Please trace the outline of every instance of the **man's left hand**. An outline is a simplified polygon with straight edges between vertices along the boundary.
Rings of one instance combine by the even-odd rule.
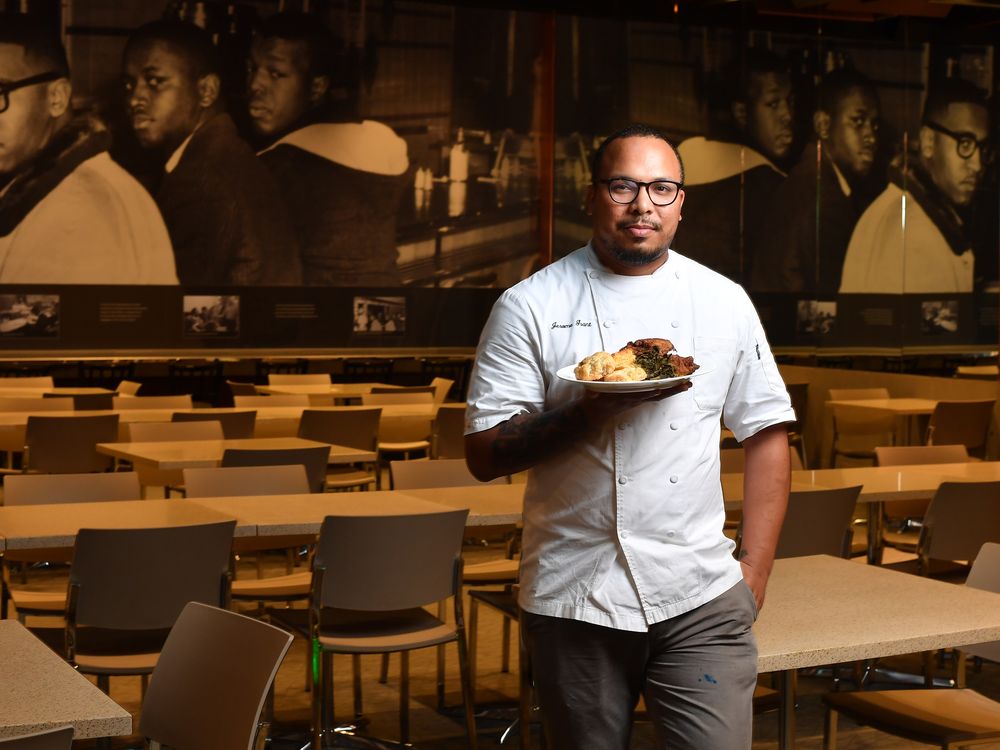
[[[763,606],[768,576],[761,572],[745,561],[741,561],[741,566],[744,578],[755,599],[758,615]]]

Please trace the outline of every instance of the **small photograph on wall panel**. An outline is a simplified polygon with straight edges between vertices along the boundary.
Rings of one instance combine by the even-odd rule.
[[[238,337],[240,332],[240,297],[236,295],[183,295],[183,328],[185,337]]]
[[[60,297],[55,294],[0,294],[0,337],[24,337],[57,338],[60,332],[60,319],[59,315]]]
[[[833,332],[836,319],[837,302],[812,300],[799,300],[797,306],[797,333],[802,334],[826,336]]]
[[[957,300],[926,300],[921,303],[921,322],[920,329],[922,335],[936,335],[956,332],[959,328],[959,304]]]
[[[355,297],[353,303],[353,332],[359,334],[397,334],[405,331],[406,323],[406,302],[405,297],[380,297]]]

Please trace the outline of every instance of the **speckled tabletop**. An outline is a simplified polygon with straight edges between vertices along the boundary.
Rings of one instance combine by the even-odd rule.
[[[2,620],[0,624],[0,729],[0,738],[15,737],[61,726],[73,725],[75,739],[129,735],[132,728],[131,714],[120,706],[75,670],[15,620]]]

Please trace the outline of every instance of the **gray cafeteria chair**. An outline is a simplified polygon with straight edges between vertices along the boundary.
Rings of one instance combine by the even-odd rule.
[[[66,726],[17,737],[5,739],[0,739],[0,750],[71,750],[74,731],[73,726]]]
[[[250,750],[263,744],[267,728],[261,726],[261,716],[277,672],[293,638],[288,632],[245,616],[192,601],[184,607],[164,644],[143,702],[139,724],[139,732],[149,740],[151,750],[167,747],[188,750]]]
[[[218,421],[222,428],[224,439],[246,439],[254,437],[257,412],[255,410],[222,412],[203,410],[204,411],[180,412],[174,412],[171,417],[172,422]]]

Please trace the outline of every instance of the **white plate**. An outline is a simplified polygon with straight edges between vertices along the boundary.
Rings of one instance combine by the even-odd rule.
[[[667,378],[637,381],[616,382],[594,381],[582,381],[577,379],[574,373],[576,365],[569,365],[558,370],[556,376],[563,380],[582,385],[590,390],[604,392],[637,392],[664,389],[712,371],[703,367],[688,375]]]

